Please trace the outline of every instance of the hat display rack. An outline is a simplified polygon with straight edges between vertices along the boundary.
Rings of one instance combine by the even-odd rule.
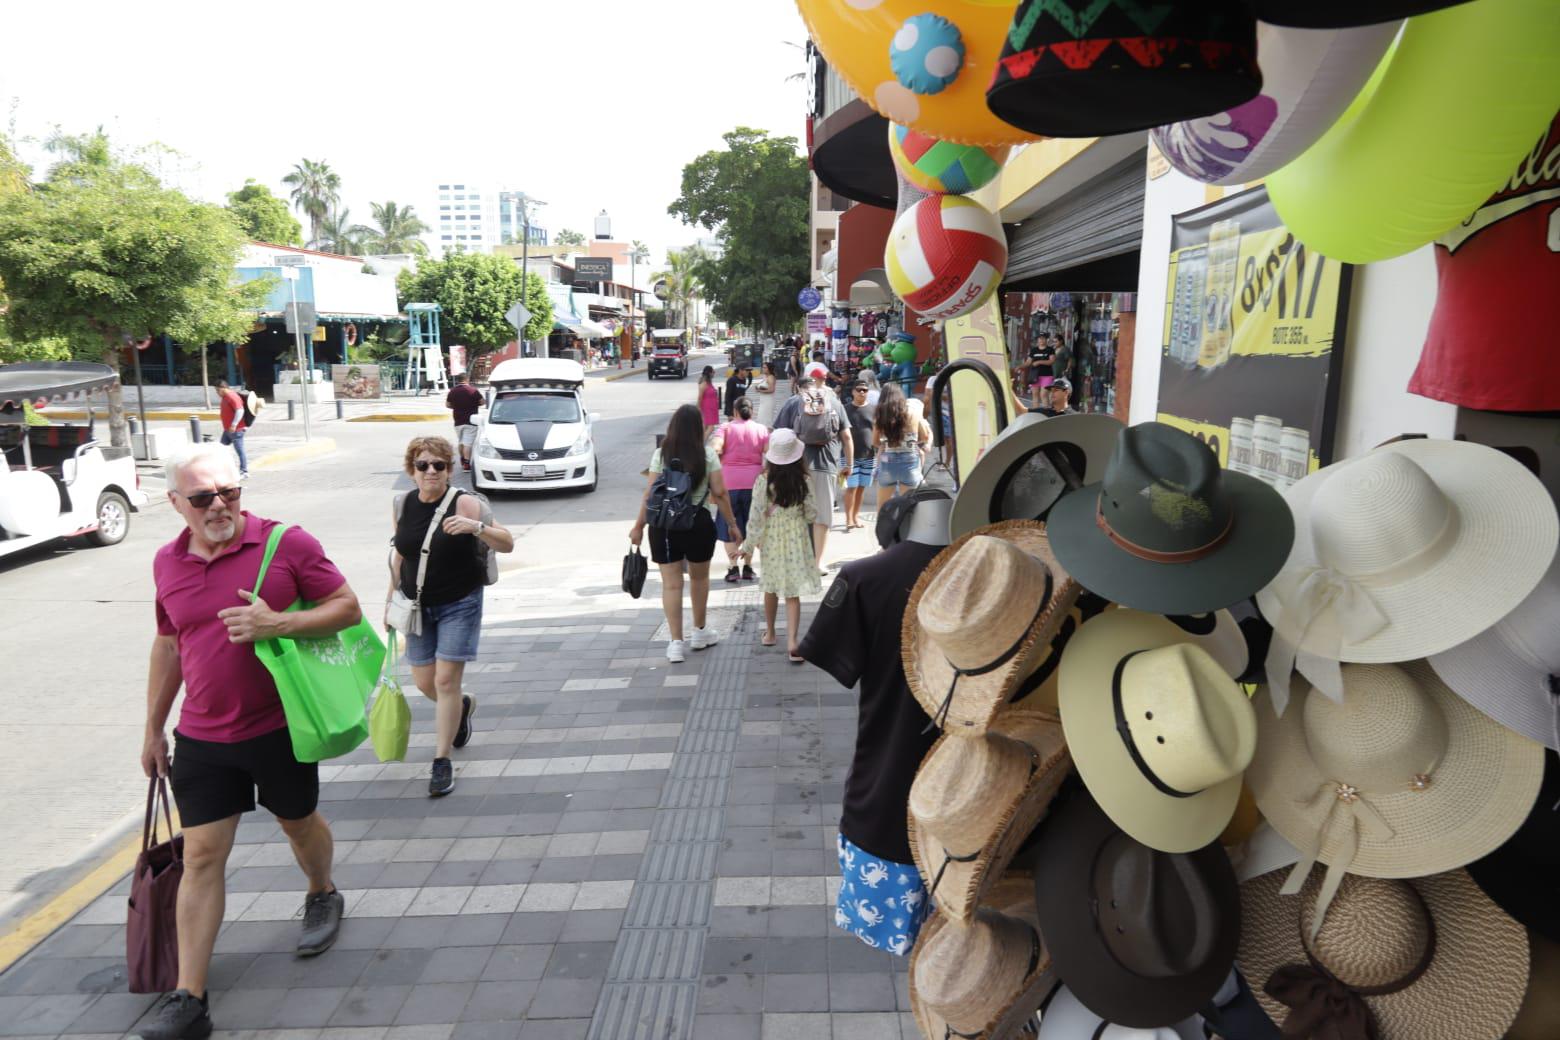
[[[1226,468],[1190,433],[1155,421],[1127,427],[1108,415],[1016,416],[952,488],[950,541],[921,575],[904,616],[903,661],[911,691],[941,735],[921,763],[906,808],[912,852],[937,908],[910,957],[910,1007],[928,1040],[1222,1036],[1227,1040],[1495,1040],[1560,1034],[1560,565],[1555,501],[1535,473],[1502,451],[1467,441],[1406,438],[1327,465],[1278,488]],[[948,201],[986,181],[1010,144],[1149,129],[1174,168],[1209,185],[1265,180],[1279,218],[1307,248],[1346,264],[1392,259],[1439,240],[1503,190],[1554,119],[1560,91],[1560,11],[1551,0],[1172,0],[1151,4],[1125,0],[797,0],[826,61],[867,104],[888,118],[907,205],[890,252],[906,292],[983,299],[1000,253],[975,207]],[[933,430],[942,453],[941,395],[934,392]]]

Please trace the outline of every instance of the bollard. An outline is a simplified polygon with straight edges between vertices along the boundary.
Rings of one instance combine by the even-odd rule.
[[[190,439],[192,444],[200,444],[202,440],[200,420],[199,416],[191,415],[188,419],[190,430]]]
[[[343,401],[339,398],[334,400],[335,408],[335,415],[336,419],[340,420],[344,419]]]
[[[295,402],[290,399],[287,403],[287,419],[290,421],[294,420],[295,416]]]

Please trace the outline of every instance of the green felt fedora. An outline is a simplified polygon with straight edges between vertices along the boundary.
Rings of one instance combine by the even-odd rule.
[[[1209,448],[1178,428],[1151,422],[1127,428],[1119,437],[1099,483],[1091,483],[1067,494],[1051,509],[1047,523],[1051,547],[1063,568],[1087,589],[1108,600],[1153,614],[1194,614],[1217,610],[1245,599],[1269,583],[1287,560],[1296,528],[1288,505],[1277,491],[1256,478],[1223,470]]]
[[[1068,414],[1047,418],[1035,412],[1018,416],[979,458],[961,484],[950,522],[953,539],[981,527],[1007,520],[1042,520],[1073,484],[1102,480],[1105,466],[1124,425],[1108,414]]]

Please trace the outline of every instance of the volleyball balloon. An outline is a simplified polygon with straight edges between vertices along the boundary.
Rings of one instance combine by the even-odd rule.
[[[923,191],[938,194],[964,194],[978,190],[988,184],[997,176],[1010,151],[1009,145],[979,146],[943,141],[902,125],[890,123],[888,131],[889,150],[897,170],[911,184]]]
[[[983,304],[998,288],[1007,263],[1007,245],[999,219],[979,203],[960,195],[932,195],[901,214],[894,223],[885,252],[885,265],[891,289],[914,311],[931,318],[947,320],[964,314]]]

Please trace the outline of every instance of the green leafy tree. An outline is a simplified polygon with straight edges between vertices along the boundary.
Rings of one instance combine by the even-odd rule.
[[[553,325],[552,302],[540,275],[525,276],[510,258],[487,254],[455,253],[439,260],[425,259],[414,269],[403,270],[398,278],[398,294],[401,307],[413,302],[439,303],[441,335],[445,344],[462,343],[479,355],[502,347],[515,338],[515,332],[505,316],[513,304],[522,300],[532,316],[523,333],[526,340],[541,339]]]
[[[323,226],[339,202],[340,178],[325,161],[305,159],[294,165],[293,171],[283,177],[283,183],[291,187],[290,200],[310,220],[310,242],[321,240]]]
[[[571,229],[562,229],[554,238],[554,244],[561,247],[568,246],[584,248],[586,244],[586,237],[581,233]]]
[[[270,189],[252,179],[246,179],[243,187],[227,194],[228,210],[238,225],[249,238],[268,243],[296,246],[302,246],[301,225],[291,212],[286,202],[272,194]]]
[[[243,340],[272,285],[268,279],[236,283],[234,270],[245,236],[223,208],[196,202],[161,185],[146,169],[109,157],[105,163],[62,162],[38,188],[0,197],[0,275],[9,297],[4,319],[6,332],[19,343],[65,340],[74,356],[97,354],[117,371],[124,342],[163,333],[190,344]],[[109,393],[112,444],[127,445],[121,387],[116,383]]]
[[[809,278],[808,217],[809,184],[806,163],[793,136],[773,138],[763,131],[741,126],[724,135],[725,150],[706,152],[684,167],[680,194],[667,210],[687,223],[716,229],[724,247],[720,256],[702,255],[692,267],[704,295],[726,321],[766,329],[792,328],[797,323],[796,292]]]
[[[372,252],[382,254],[412,253],[423,256],[427,253],[427,245],[419,236],[429,231],[429,227],[416,215],[412,206],[400,206],[392,200],[384,203],[371,203],[371,212],[376,228],[370,230],[363,247]]]

